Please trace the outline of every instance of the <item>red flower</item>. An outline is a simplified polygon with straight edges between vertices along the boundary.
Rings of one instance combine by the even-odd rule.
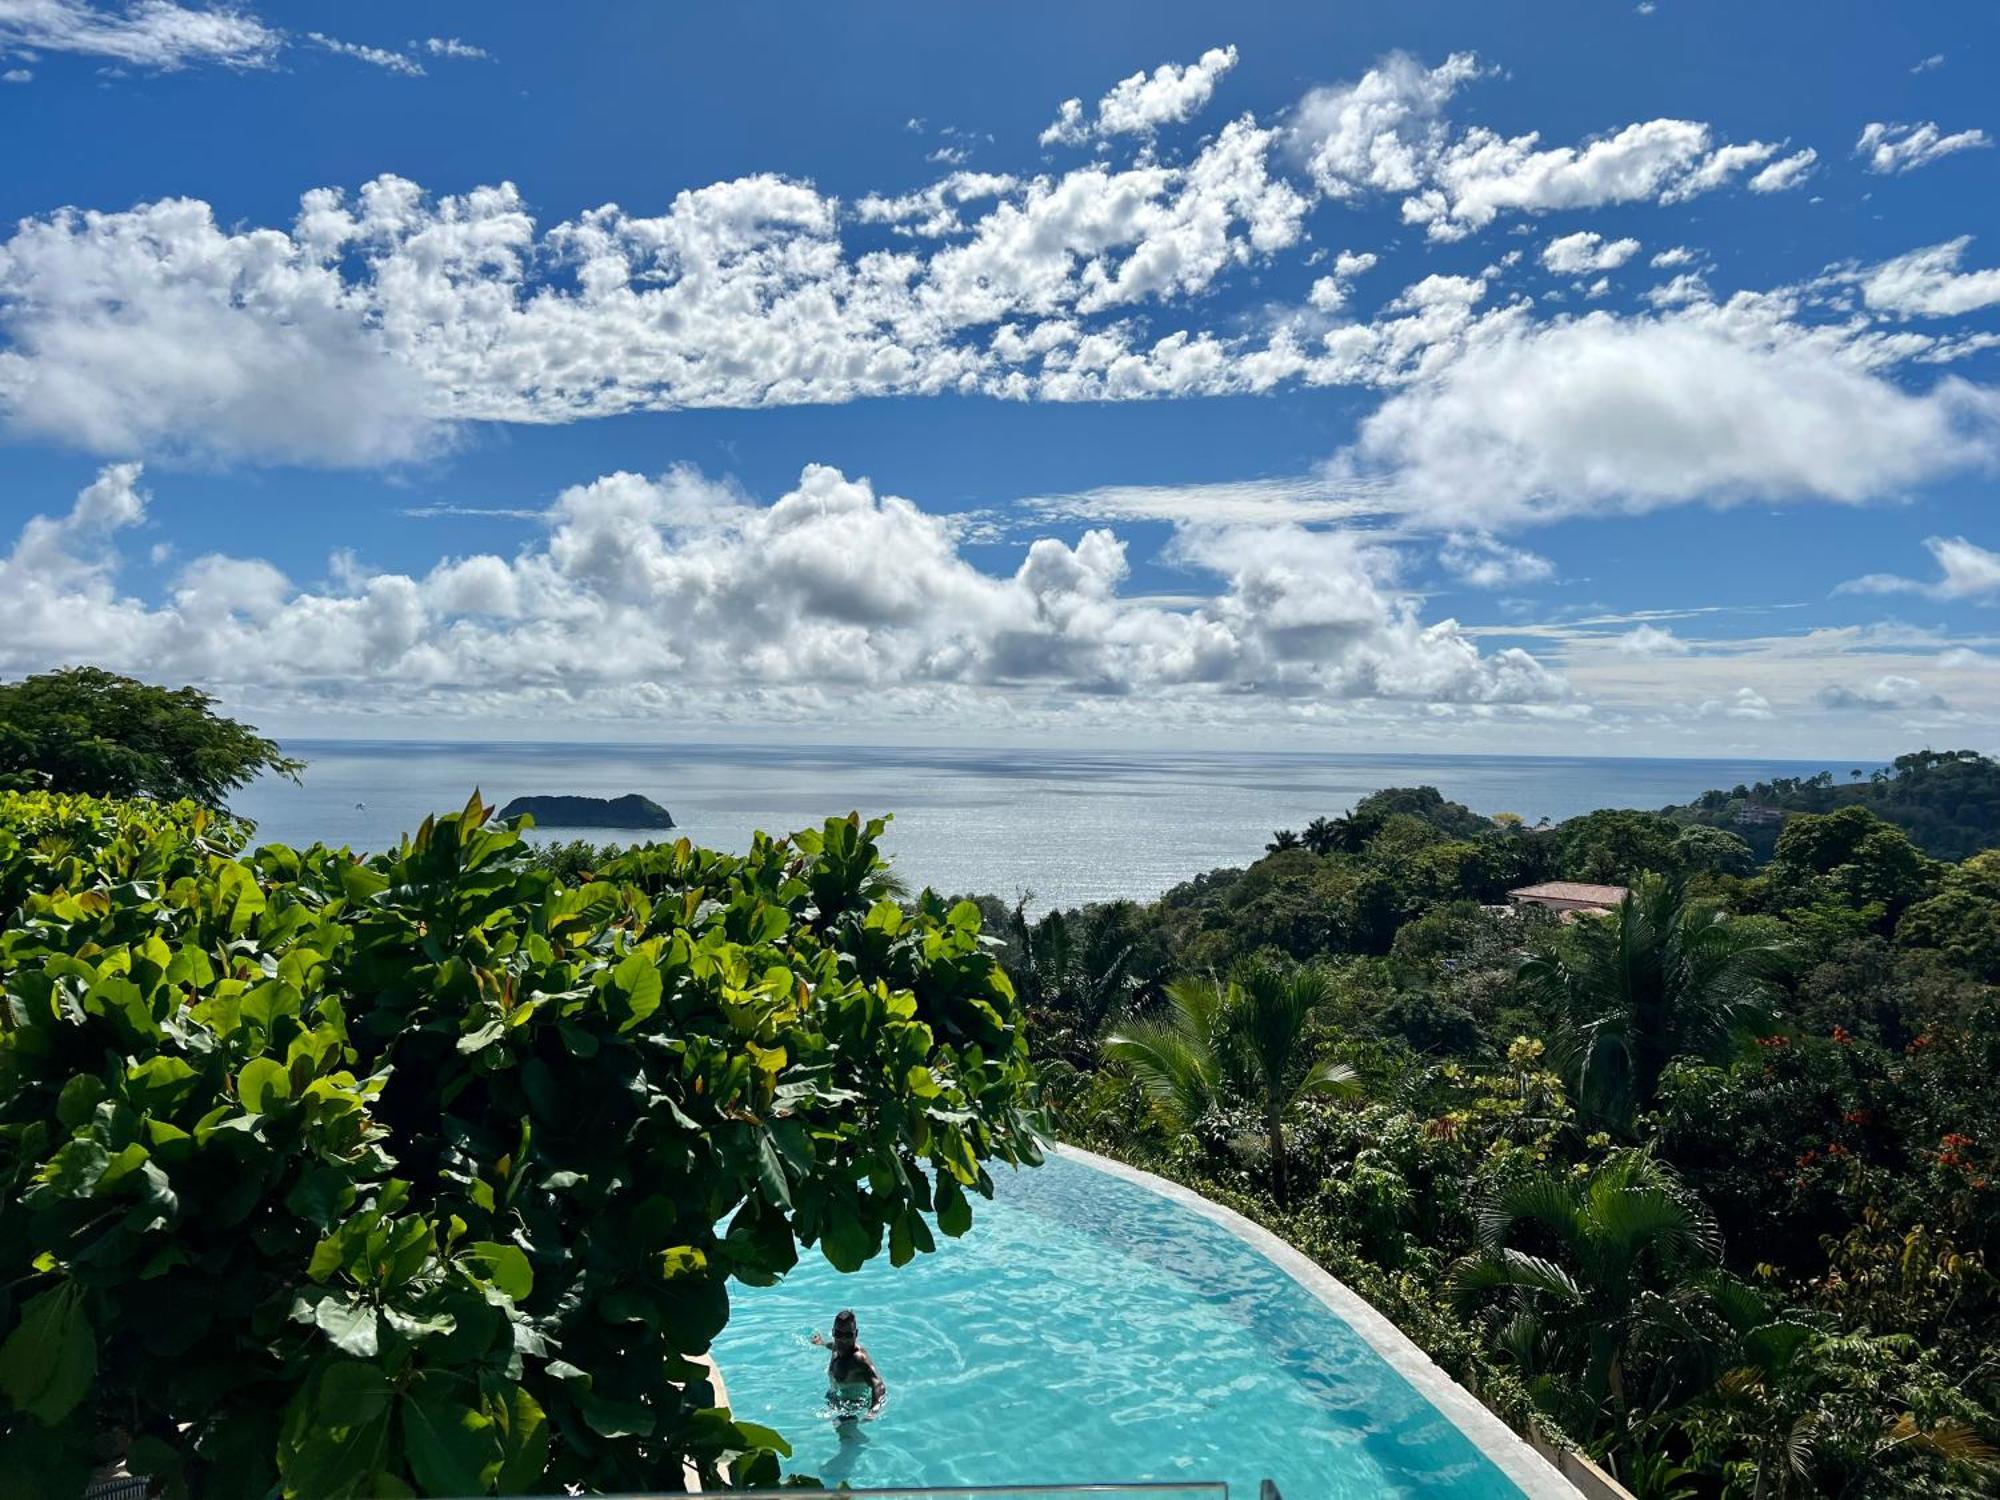
[[[1835,1043],[1841,1045],[1849,1045],[1852,1041],[1852,1035],[1841,1025],[1836,1025],[1832,1028],[1831,1037]]]

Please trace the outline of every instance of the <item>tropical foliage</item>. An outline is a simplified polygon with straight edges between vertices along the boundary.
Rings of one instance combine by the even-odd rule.
[[[1949,852],[1952,838],[1993,838],[1982,795],[1996,768],[1978,757],[1922,754],[1848,790],[1817,782],[1765,789],[1802,804],[1770,821],[1735,822],[1730,793],[1662,814],[1609,809],[1548,827],[1480,817],[1424,788],[1376,793],[1344,816],[1312,818],[1247,869],[1211,871],[1147,905],[1064,914],[1114,929],[1127,1010],[1106,1023],[1097,1066],[1073,1044],[1044,1063],[1045,1095],[1064,1134],[1176,1177],[1261,1218],[1371,1300],[1509,1421],[1584,1446],[1640,1496],[1987,1496],[2000,1488],[2000,1003],[2000,850]],[[1631,893],[1608,916],[1569,918],[1505,902],[1509,889],[1549,879],[1622,883]],[[1282,1067],[1249,1068],[1235,1017],[1283,992],[1304,1003],[1266,1006]],[[1353,1075],[1341,1090],[1289,1087],[1333,1066]]]
[[[0,786],[176,801],[184,798],[219,809],[228,792],[241,788],[265,771],[295,778],[304,766],[248,727],[214,713],[214,698],[192,686],[170,691],[96,668],[81,667],[37,675],[0,687]]]
[[[0,792],[0,1466],[9,1496],[71,1500],[106,1444],[179,1496],[447,1495],[678,1488],[684,1463],[703,1479],[772,1480],[784,1440],[720,1410],[699,1357],[729,1316],[729,1285],[781,1277],[806,1245],[846,1270],[885,1250],[898,1264],[967,1227],[990,1160],[1032,1161],[1026,1044],[1009,982],[980,938],[976,907],[876,899],[879,824],[845,819],[729,857],[680,844],[625,851],[573,884],[538,866],[476,799],[379,856],[268,846],[245,855],[243,826],[198,807]]]

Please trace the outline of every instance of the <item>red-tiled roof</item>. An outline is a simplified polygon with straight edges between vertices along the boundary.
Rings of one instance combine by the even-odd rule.
[[[1625,887],[1574,882],[1554,881],[1518,888],[1508,892],[1510,898],[1530,901],[1545,900],[1581,903],[1613,908],[1625,898],[1627,891]]]

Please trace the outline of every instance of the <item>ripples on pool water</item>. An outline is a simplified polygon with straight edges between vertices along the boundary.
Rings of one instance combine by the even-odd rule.
[[[1059,1157],[1030,1172],[1001,1171],[995,1204],[977,1202],[971,1234],[897,1269],[883,1257],[844,1277],[813,1252],[777,1287],[735,1290],[730,1324],[715,1347],[738,1417],[775,1426],[795,1445],[788,1471],[863,1486],[1225,1480],[1235,1495],[1255,1495],[1260,1478],[1274,1478],[1288,1500],[1518,1496],[1519,1491],[1349,1327],[1277,1267],[1226,1230],[1153,1192]],[[844,1306],[856,1310],[861,1340],[881,1369],[891,1394],[877,1421],[836,1425],[826,1411],[825,1352],[806,1342]]]

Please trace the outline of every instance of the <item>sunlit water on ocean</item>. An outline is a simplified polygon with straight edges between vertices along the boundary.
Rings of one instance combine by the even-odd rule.
[[[776,1287],[732,1289],[731,1320],[715,1347],[736,1416],[775,1427],[795,1446],[789,1471],[859,1486],[1226,1480],[1232,1495],[1256,1496],[1260,1478],[1274,1478],[1284,1495],[1324,1500],[1409,1496],[1435,1500],[1497,1500],[1520,1492],[1336,1315],[1232,1233],[1149,1191],[1069,1160],[1028,1171],[999,1170],[997,1203],[975,1199],[972,1232],[899,1269],[880,1256],[854,1275],[839,1275],[814,1250]],[[860,1340],[882,1372],[890,1395],[876,1421],[838,1424],[826,1411],[826,1352],[807,1343],[844,1306],[856,1310]]]
[[[755,829],[785,833],[847,811],[896,814],[885,844],[906,880],[948,892],[1032,893],[1036,907],[1119,897],[1144,899],[1205,870],[1253,861],[1274,829],[1342,813],[1363,795],[1387,786],[1429,784],[1480,812],[1560,819],[1603,806],[1654,808],[1687,800],[1707,789],[1820,770],[1819,763],[1472,756],[1404,756],[1151,751],[980,750],[937,748],[686,746],[350,742],[289,743],[308,764],[302,787],[267,778],[232,798],[234,809],[258,822],[260,840],[383,848],[431,812],[460,807],[476,786],[495,804],[521,794],[648,795],[670,809],[682,834],[716,848],[741,849]],[[565,830],[558,836],[630,839],[615,830]]]

